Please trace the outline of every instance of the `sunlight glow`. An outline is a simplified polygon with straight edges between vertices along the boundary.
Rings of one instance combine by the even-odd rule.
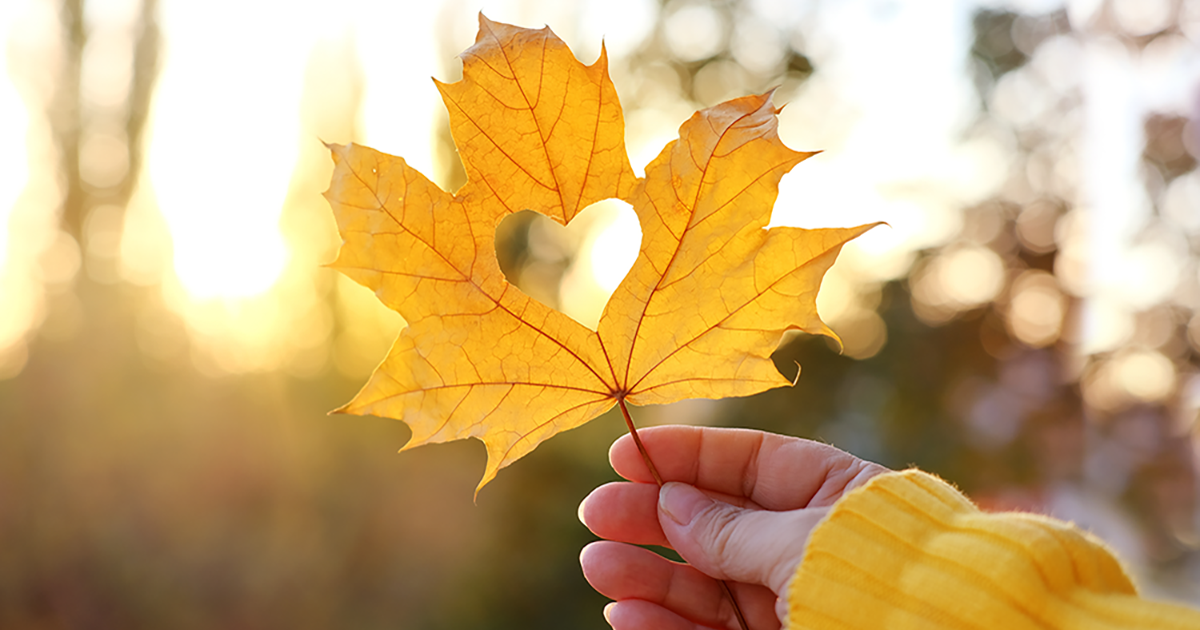
[[[588,206],[572,221],[571,225],[582,224],[588,229],[578,249],[578,255],[560,282],[560,308],[565,314],[595,331],[604,308],[612,294],[632,266],[640,249],[641,231],[636,214],[630,205],[620,200],[607,199]]]
[[[640,248],[641,232],[636,215],[632,211],[612,213],[604,222],[597,224],[595,234],[587,245],[591,249],[588,253],[593,278],[600,287],[610,294],[614,291],[628,272],[637,256]]]
[[[175,271],[190,294],[196,299],[249,297],[260,294],[271,288],[285,267],[287,254],[282,238],[268,226],[259,225],[240,234],[217,228],[209,233],[200,228],[184,239],[176,239]],[[239,255],[218,254],[207,244],[220,241],[220,251]]]
[[[428,75],[439,73],[432,29],[443,6],[436,2],[415,6],[370,0],[336,6],[328,3],[268,1],[246,4],[220,0],[219,5],[164,4],[161,20],[166,47],[150,123],[147,175],[130,205],[120,251],[121,276],[137,284],[161,284],[163,301],[178,317],[191,342],[189,359],[202,373],[215,375],[282,368],[293,375],[314,376],[330,364],[355,374],[378,361],[378,352],[402,325],[394,313],[384,319],[358,309],[345,316],[349,328],[370,334],[334,335],[327,296],[334,273],[319,268],[334,257],[337,237],[322,192],[328,184],[331,161],[321,142],[361,141],[409,159],[409,163],[432,176],[435,166],[430,146],[434,107],[442,107]],[[172,328],[151,322],[145,331],[149,346],[178,348],[178,344],[155,342]],[[377,303],[369,291],[353,287],[366,300]],[[454,16],[472,26],[473,16]]]
[[[228,2],[226,8],[178,2],[164,7],[164,29],[170,45],[156,95],[149,159],[151,182],[173,240],[175,270],[186,291],[197,299],[252,296],[270,288],[286,265],[287,251],[277,225],[298,151],[299,107],[305,57],[311,44],[303,10]],[[261,45],[259,25],[276,22],[270,46]],[[223,32],[221,46],[212,45],[214,32]]]
[[[0,328],[0,380],[11,378],[21,373],[28,359],[27,339],[45,317],[44,285],[46,278],[39,268],[39,257],[56,233],[53,215],[45,210],[56,205],[60,187],[55,179],[46,175],[44,168],[50,157],[45,126],[30,114],[37,106],[38,94],[26,94],[29,102],[24,101],[17,85],[23,80],[26,88],[31,77],[10,58],[43,52],[46,33],[54,24],[50,9],[29,3],[0,3]]]
[[[5,174],[0,180],[0,276],[4,272],[8,249],[9,234],[8,230],[9,216],[28,178],[28,164],[26,146],[26,133],[28,126],[28,118],[24,104],[9,75],[5,73],[0,81],[0,173]],[[0,15],[0,37],[7,31],[11,22]],[[5,47],[0,47],[0,67],[7,67]]]
[[[801,164],[783,179],[771,224],[807,227],[844,227],[881,220],[891,226],[874,229],[848,245],[844,251],[854,272],[868,282],[892,279],[906,274],[917,250],[941,246],[954,237],[960,229],[959,207],[987,196],[1000,182],[995,173],[1005,168],[997,148],[984,141],[964,148],[960,144],[973,103],[968,84],[959,80],[959,64],[969,44],[964,37],[968,7],[949,10],[945,2],[899,2],[886,13],[874,12],[864,3],[835,3],[814,15],[814,22],[804,30],[817,70],[789,101],[777,96],[777,105],[786,105],[780,115],[780,138],[794,149],[825,151]],[[905,39],[913,27],[926,35],[918,40]],[[928,69],[916,74],[905,70],[914,66]]]

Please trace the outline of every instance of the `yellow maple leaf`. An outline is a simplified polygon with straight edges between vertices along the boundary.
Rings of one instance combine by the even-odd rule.
[[[408,323],[363,389],[338,412],[403,419],[413,432],[405,448],[475,436],[485,443],[489,460],[478,489],[549,437],[594,419],[617,403],[660,404],[686,399],[743,396],[789,384],[769,358],[789,328],[834,336],[817,315],[815,301],[821,279],[845,243],[874,225],[837,229],[766,228],[782,176],[811,154],[789,150],[777,137],[777,113],[769,94],[739,98],[696,113],[638,179],[625,152],[623,116],[603,51],[595,64],[585,67],[550,29],[533,30],[492,22],[481,15],[477,42],[463,54],[463,80],[453,84],[438,83],[469,181],[454,194],[446,193],[400,159],[362,146],[331,146],[335,168],[328,196],[344,243],[332,266],[370,289]],[[532,298],[507,282],[494,255],[495,226],[510,213],[530,208],[565,224],[591,203],[613,197],[627,200],[637,212],[643,235],[639,256],[603,311],[596,332]]]

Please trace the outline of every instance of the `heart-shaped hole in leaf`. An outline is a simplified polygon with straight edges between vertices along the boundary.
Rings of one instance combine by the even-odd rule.
[[[641,232],[636,214],[628,203],[615,199],[607,199],[588,206],[565,227],[541,214],[528,210],[507,215],[498,226],[495,238],[497,260],[507,280],[531,297],[562,312],[590,329],[595,330],[604,306],[635,261],[641,241]]]

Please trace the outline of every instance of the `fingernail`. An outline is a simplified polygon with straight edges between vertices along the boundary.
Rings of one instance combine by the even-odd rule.
[[[584,517],[584,514],[587,498],[586,496],[580,503],[577,510],[577,516],[580,522],[586,526],[587,524]]]
[[[696,514],[713,502],[709,497],[691,486],[676,482],[667,482],[660,491],[659,508],[679,525],[686,525],[692,521]]]
[[[610,617],[611,611],[615,606],[617,602],[609,602],[603,609],[603,614],[606,621],[611,625],[611,619]]]

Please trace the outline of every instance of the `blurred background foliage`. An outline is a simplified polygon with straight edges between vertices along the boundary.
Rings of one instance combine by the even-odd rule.
[[[635,409],[636,420],[753,427],[822,440],[893,467],[917,465],[951,479],[988,508],[1042,511],[1077,521],[1117,546],[1149,594],[1200,605],[1200,509],[1197,460],[1200,375],[1200,3],[1195,0],[753,1],[710,0],[554,2],[189,3],[151,0],[19,0],[0,7],[6,76],[0,84],[0,566],[0,628],[519,628],[602,627],[602,598],[588,589],[574,558],[590,537],[573,510],[591,488],[613,478],[604,455],[623,424],[611,415],[551,440],[470,500],[485,455],[473,441],[393,453],[409,435],[402,422],[324,415],[353,395],[403,324],[362,289],[322,268],[339,243],[322,192],[331,167],[320,141],[359,141],[402,156],[451,191],[464,181],[444,114],[427,76],[456,80],[458,53],[472,42],[476,12],[529,27],[548,23],[589,63],[603,38],[626,113],[631,159],[639,172],[694,110],[741,94],[776,89],[784,141],[798,149],[825,149],[784,180],[775,223],[813,227],[889,221],[847,249],[820,294],[821,313],[846,343],[841,355],[824,339],[796,336],[775,353],[783,374],[804,368],[797,385],[750,398]],[[529,294],[591,323],[636,251],[636,218],[620,203],[606,203],[564,230],[526,212],[504,221],[496,248],[505,272]]]

